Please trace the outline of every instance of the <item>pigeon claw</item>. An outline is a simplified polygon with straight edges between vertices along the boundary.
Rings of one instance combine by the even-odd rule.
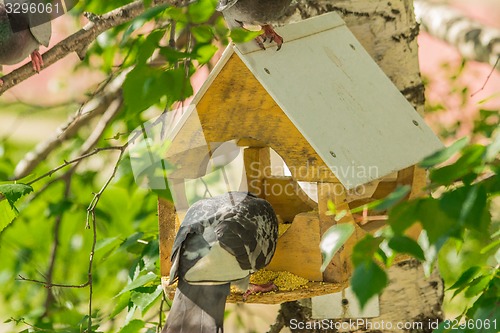
[[[36,50],[32,52],[31,55],[32,66],[35,72],[39,73],[44,64],[43,61],[41,54],[37,51],[39,50]]]
[[[248,288],[246,292],[242,295],[244,303],[246,301],[247,301],[249,295],[259,293],[274,291],[278,290],[278,287],[272,282],[271,282],[264,284],[260,285],[256,284],[252,284],[250,283]]]
[[[263,27],[262,25],[263,33],[263,34],[258,37],[262,38],[263,42],[267,41],[269,38],[269,42],[273,42],[274,41],[277,45],[277,51],[280,50],[284,40],[283,39],[279,34],[277,34],[273,27],[270,25],[264,25]]]

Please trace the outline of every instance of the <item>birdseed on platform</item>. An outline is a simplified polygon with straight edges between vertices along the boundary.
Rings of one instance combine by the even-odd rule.
[[[250,280],[251,283],[262,285],[272,281],[277,286],[279,291],[290,291],[299,289],[305,287],[309,281],[306,279],[289,272],[285,271],[276,272],[263,269],[251,275]]]

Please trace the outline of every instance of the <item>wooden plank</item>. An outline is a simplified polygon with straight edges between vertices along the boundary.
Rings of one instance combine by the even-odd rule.
[[[298,214],[310,211],[317,208],[317,204],[311,199],[307,195],[291,177],[270,176],[265,178],[263,185],[266,200],[270,202],[276,213],[280,216],[283,221],[291,223]]]
[[[318,282],[309,282],[307,285],[300,289],[291,291],[279,291],[267,293],[250,295],[246,302],[243,302],[242,298],[242,294],[236,293],[232,293],[227,297],[227,302],[231,303],[248,303],[271,304],[280,304],[284,302],[289,302],[312,297],[341,291],[343,287],[341,284]],[[166,295],[169,299],[173,299],[176,287],[168,285],[168,281],[166,277],[162,277],[162,286]]]
[[[249,51],[235,45],[235,50],[263,86],[346,188],[352,188],[414,164],[442,147],[441,142],[409,103],[367,53],[345,25],[338,26],[338,15],[334,12],[276,29],[287,41],[280,52],[257,50]],[[295,38],[298,27],[308,30],[302,38]],[[324,30],[329,18],[332,29]],[[320,20],[321,24],[316,27],[315,20]],[[288,33],[294,36],[290,40]]]
[[[298,214],[289,228],[278,240],[276,251],[272,260],[266,268],[273,271],[286,271],[305,278],[310,281],[322,281],[323,279],[320,269],[322,262],[321,254],[319,249],[320,237],[319,218],[317,213],[313,212]]]
[[[318,183],[318,203],[320,223],[320,232],[322,236],[331,226],[341,223],[352,223],[355,227],[355,232],[347,241],[341,249],[334,257],[323,273],[323,281],[327,282],[344,283],[350,278],[352,267],[351,259],[352,249],[356,242],[363,237],[365,233],[354,221],[346,198],[345,189],[340,183]],[[338,221],[335,220],[335,216],[329,213],[328,202],[330,199],[335,205],[337,212],[346,211],[345,215]]]
[[[160,268],[161,276],[167,276],[170,274],[171,262],[171,253],[176,233],[176,217],[175,208],[172,202],[159,197],[158,204],[159,234]]]
[[[237,55],[225,52],[225,62],[214,74],[210,74],[211,85],[204,88],[195,98],[197,105],[188,109],[181,119],[175,131],[166,159],[172,164],[178,166],[177,170],[168,176],[178,178],[199,178],[205,169],[210,150],[216,149],[213,145],[227,141],[244,139],[257,140],[263,145],[273,148],[284,160],[288,166],[295,180],[300,181],[327,181],[336,182],[337,178],[318,155],[304,137],[257,80]]]
[[[265,176],[270,174],[270,152],[268,147],[260,148],[245,148],[243,156],[245,177],[242,181],[247,183],[248,191],[262,198],[265,198],[264,181]]]

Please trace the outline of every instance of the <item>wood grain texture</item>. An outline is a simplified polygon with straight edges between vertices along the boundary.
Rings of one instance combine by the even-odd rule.
[[[271,147],[281,156],[289,167],[293,178],[297,181],[337,181],[337,179],[311,146],[236,54],[232,54],[226,64],[219,72],[216,80],[208,87],[196,106],[196,111],[189,114],[181,129],[175,137],[167,156],[167,160],[178,167],[171,177],[178,178],[196,178],[202,176],[209,156],[209,150],[214,150],[217,143],[233,140],[248,139],[258,140],[266,146]]]
[[[160,272],[162,276],[167,276],[170,274],[171,262],[170,258],[176,232],[176,215],[175,208],[172,202],[159,197],[158,204],[159,231],[160,255]]]
[[[249,295],[247,301],[243,302],[242,294],[236,293],[232,293],[227,297],[227,302],[231,303],[248,303],[271,304],[279,304],[283,303],[330,293],[338,292],[342,290],[342,286],[340,284],[319,282],[309,282],[307,285],[300,289],[292,291],[279,291],[267,293]],[[175,293],[176,285],[168,286],[168,277],[162,277],[162,286],[166,295],[169,299],[173,299]]]
[[[262,198],[265,198],[264,180],[266,176],[270,176],[270,170],[271,166],[270,159],[270,152],[269,147],[259,148],[248,147],[244,149],[243,157],[244,161],[244,170],[246,179],[241,180],[247,183],[248,191]]]
[[[265,269],[276,271],[287,271],[312,281],[322,281],[323,279],[320,269],[322,262],[321,254],[319,249],[320,235],[319,218],[317,213],[313,212],[303,213],[297,215],[288,229],[278,240],[276,251],[271,262]]]
[[[317,203],[310,199],[307,195],[291,177],[281,176],[271,176],[264,179],[264,184],[263,184],[266,200],[270,202],[274,209],[277,215],[279,215],[283,221],[291,223],[298,214],[311,211],[312,210],[317,210]]]
[[[365,232],[355,223],[348,203],[346,199],[345,188],[339,183],[318,183],[318,203],[320,223],[320,234],[322,235],[331,227],[340,223],[352,223],[355,227],[355,233],[348,239],[344,245],[334,257],[323,273],[323,281],[327,282],[344,283],[349,279],[352,269],[351,257],[353,245],[364,236]],[[337,212],[345,211],[345,215],[340,220],[336,221],[335,216],[330,213],[328,206],[329,201],[335,204]]]

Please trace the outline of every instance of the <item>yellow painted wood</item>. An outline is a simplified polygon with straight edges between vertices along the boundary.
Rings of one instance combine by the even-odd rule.
[[[296,181],[327,181],[334,182],[338,180],[311,146],[253,75],[236,54],[232,54],[215,79],[198,102],[196,106],[196,112],[191,112],[173,140],[167,156],[167,160],[177,166],[177,170],[168,176],[172,178],[197,178],[203,175],[209,155],[209,151],[215,150],[219,143],[232,140],[248,139],[256,140],[275,150],[285,161]],[[311,110],[303,110],[307,113]]]
[[[308,213],[302,213],[296,216],[293,222],[286,232],[278,239],[277,248],[272,260],[266,269],[274,271],[287,271],[312,281],[323,281],[320,269],[322,261],[319,247],[320,237],[319,218],[317,213],[313,212]]]
[[[244,150],[244,168],[246,179],[247,185],[248,191],[262,198],[265,198],[264,185],[264,178],[270,175],[271,164],[270,159],[270,151],[268,147],[262,148],[256,148],[250,147],[245,149]]]
[[[341,291],[343,287],[341,284],[318,282],[309,282],[307,285],[300,289],[292,291],[279,291],[267,293],[249,295],[247,299],[244,303],[275,304],[280,304],[284,302],[289,302],[321,295],[333,293]],[[162,277],[162,286],[165,293],[169,299],[173,299],[175,292],[176,286],[168,285],[168,277]],[[236,293],[232,293],[227,297],[227,302],[232,303],[243,303],[242,294]]]
[[[170,274],[171,262],[171,253],[174,242],[176,231],[176,219],[177,219],[174,206],[172,202],[161,198],[159,198],[158,203],[159,234],[160,266],[160,272],[162,276],[167,276]]]
[[[346,199],[346,189],[339,183],[318,183],[318,203],[320,223],[320,234],[322,235],[331,227],[340,223],[352,223],[355,227],[355,233],[348,239],[344,245],[334,257],[323,273],[323,281],[327,282],[344,283],[349,279],[352,271],[352,264],[350,258],[352,253],[352,249],[355,243],[364,236],[365,232],[355,223],[348,203]],[[336,217],[330,213],[328,206],[328,201],[334,202],[338,214],[345,210],[345,215],[337,221],[335,219]]]
[[[264,179],[263,186],[265,195],[265,199],[269,201],[273,207],[275,211],[281,218],[285,222],[291,223],[298,214],[317,209],[317,204],[307,196],[297,183],[291,177],[279,176],[270,176]]]

